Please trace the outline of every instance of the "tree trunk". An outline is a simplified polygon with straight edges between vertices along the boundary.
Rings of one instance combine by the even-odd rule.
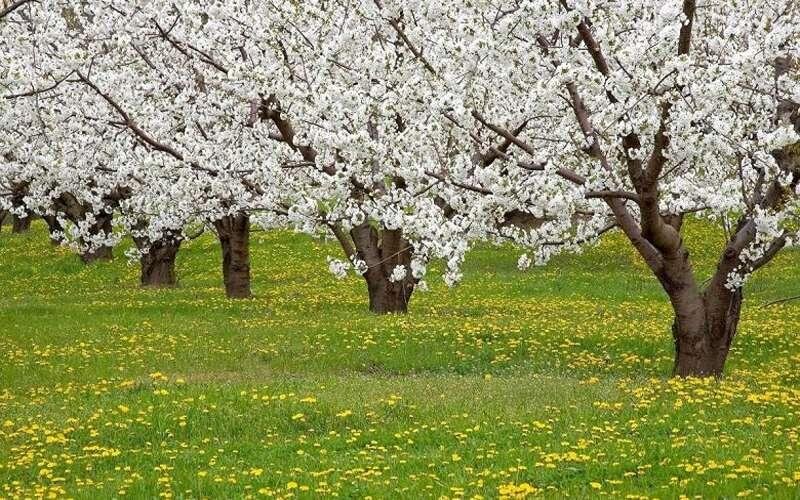
[[[90,264],[101,261],[109,261],[113,259],[113,252],[111,247],[105,246],[101,246],[101,247],[81,253],[80,257],[82,262],[86,264]]]
[[[100,261],[107,261],[112,260],[113,256],[112,247],[104,245],[97,248],[92,249],[85,252],[81,253],[81,259],[84,263],[88,264]],[[112,224],[113,214],[102,213],[95,215],[96,223],[92,226],[90,231],[92,235],[98,235],[102,233],[107,234],[111,234],[113,230]]]
[[[694,305],[697,311],[697,320],[681,321],[677,317],[673,324],[673,334],[675,345],[675,356],[673,376],[686,377],[690,376],[703,377],[713,376],[718,378],[722,376],[731,345],[737,331],[743,297],[740,289],[735,292],[711,289],[705,292],[702,303]],[[728,295],[724,297],[716,296],[720,294]]]
[[[14,215],[13,218],[12,232],[16,234],[24,233],[30,230],[31,223],[31,216],[29,215],[23,218],[16,215]]]
[[[164,288],[176,286],[177,282],[175,267],[176,258],[181,243],[179,239],[166,238],[151,244],[148,252],[140,256],[141,271],[140,283],[142,287]]]
[[[0,210],[0,232],[2,232],[2,227],[5,220],[8,215],[8,211],[4,210]]]
[[[365,275],[369,296],[369,308],[371,312],[378,314],[384,314],[395,313],[402,314],[407,313],[410,299],[413,292],[414,286],[409,280],[404,280],[397,282],[391,282],[386,276],[369,276]]]
[[[364,223],[351,229],[351,235],[355,248],[355,257],[367,264],[367,269],[363,276],[367,284],[370,311],[377,314],[398,313],[402,314],[408,312],[408,305],[416,285],[417,281],[412,275],[410,265],[413,253],[413,249],[400,230],[384,230],[380,232],[368,224]],[[405,277],[394,282],[390,279],[396,267],[405,267]]]
[[[17,234],[27,232],[30,228],[32,220],[32,214],[27,211],[25,202],[25,198],[28,192],[28,183],[14,183],[12,187],[11,206],[19,212],[21,209],[25,216],[21,217],[15,214],[12,214],[12,232]]]
[[[249,247],[249,237],[250,231],[249,216],[241,213],[234,216],[226,216],[214,223],[222,249],[222,266],[224,283],[227,297],[237,299],[251,297],[251,285]]]
[[[61,243],[59,239],[53,237],[52,235],[57,232],[63,232],[63,228],[59,221],[57,217],[53,215],[46,215],[42,217],[48,226],[51,237],[50,239],[53,246],[57,246]]]

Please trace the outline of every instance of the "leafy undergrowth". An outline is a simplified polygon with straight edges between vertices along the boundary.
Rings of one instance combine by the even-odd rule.
[[[786,252],[749,283],[743,319],[724,381],[668,379],[672,361],[670,309],[658,285],[616,234],[579,256],[562,256],[547,267],[519,273],[514,249],[481,248],[470,256],[463,285],[450,290],[432,276],[430,292],[415,295],[408,316],[375,317],[366,312],[365,287],[355,276],[339,282],[326,272],[326,255],[339,255],[334,246],[289,233],[256,233],[253,237],[254,300],[226,301],[220,288],[219,251],[209,235],[187,245],[179,256],[180,287],[173,290],[139,290],[136,269],[123,258],[87,268],[66,250],[50,247],[41,224],[29,235],[0,237],[0,497],[65,496],[79,498],[116,497],[293,497],[462,498],[593,496],[671,498],[684,496],[796,498],[800,480],[800,303],[761,308],[766,301],[800,293],[796,251]],[[687,235],[701,280],[710,275],[723,235],[713,227],[694,223]]]

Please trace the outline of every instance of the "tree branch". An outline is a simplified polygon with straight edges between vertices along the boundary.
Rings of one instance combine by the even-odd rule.
[[[7,100],[11,100],[19,98],[29,97],[47,92],[55,89],[69,78],[75,71],[71,71],[63,77],[55,81],[53,85],[40,89],[34,89],[30,91],[22,93],[14,94],[3,96],[3,98]]]
[[[0,20],[1,20],[12,13],[16,10],[24,5],[33,1],[38,1],[36,0],[18,0],[13,2],[6,8],[0,11]]]
[[[435,69],[431,64],[424,56],[423,54],[413,43],[407,36],[404,30],[397,19],[389,19],[388,21],[391,26],[396,32],[403,42],[416,58],[422,63],[426,70],[434,75],[438,75]],[[382,10],[382,5],[380,0],[373,0],[379,10]]]
[[[342,228],[338,224],[332,223],[327,223],[327,225],[337,239],[346,255],[351,261],[356,257],[356,250],[353,244],[350,236],[346,234]]]
[[[201,61],[211,66],[222,73],[228,74],[228,69],[226,68],[207,53],[188,43],[180,41],[171,37],[168,32],[163,29],[157,21],[153,21],[161,37],[169,43],[177,50],[186,57],[191,59],[191,56],[183,46],[187,47],[199,55]]]
[[[472,110],[472,115],[475,119],[485,126],[490,130],[521,149],[532,156],[535,156],[535,150],[529,145],[521,140],[514,134],[502,127],[490,123],[480,112]],[[585,184],[586,179],[570,169],[563,168],[559,168],[555,170],[559,176],[576,184],[581,185]],[[545,165],[536,165],[519,163],[518,166],[527,170],[534,171],[545,171]]]
[[[625,199],[636,202],[636,203],[640,203],[640,198],[638,194],[630,192],[625,191],[609,190],[600,190],[598,191],[588,191],[585,196],[588,199],[594,199],[617,198]]]
[[[490,195],[494,194],[492,191],[481,187],[472,185],[449,179],[445,176],[431,171],[425,171],[425,174],[440,181],[449,183],[457,187],[485,195]]]
[[[678,47],[678,55],[688,55],[691,49],[692,35],[694,22],[696,11],[696,0],[684,0],[683,5],[683,13],[687,19],[681,28]]]

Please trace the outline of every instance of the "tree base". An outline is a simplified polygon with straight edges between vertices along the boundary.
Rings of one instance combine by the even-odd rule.
[[[698,315],[694,316],[695,321],[683,325],[676,319],[673,324],[673,336],[675,344],[675,360],[673,370],[673,377],[722,377],[731,346],[737,332],[743,298],[741,290],[733,293],[727,291],[723,301],[718,297],[705,296]],[[726,308],[709,307],[709,301],[713,304],[724,303]]]
[[[226,216],[214,223],[222,251],[222,261],[223,279],[227,297],[231,299],[246,299],[252,297],[251,288],[249,247],[250,228],[248,215],[240,214],[235,216]]]
[[[397,282],[393,282],[382,273],[373,273],[369,272],[364,275],[367,282],[367,286],[369,295],[369,308],[372,313],[379,314],[407,314],[409,303],[415,287],[415,283],[412,279],[406,278]]]
[[[30,216],[22,218],[17,216],[13,216],[12,233],[19,234],[28,232],[31,226],[32,221]]]
[[[226,297],[230,299],[247,299],[252,298],[252,294],[249,282],[244,282],[240,283],[231,283],[228,285],[226,285]]]
[[[113,260],[113,251],[111,247],[104,246],[90,252],[82,253],[80,256],[82,262],[86,264],[91,264],[97,262],[105,261],[109,261]]]
[[[410,290],[407,297],[403,293],[398,293],[394,290],[388,291],[383,290],[374,293],[370,293],[370,299],[369,308],[370,312],[381,315],[386,314],[406,314],[408,311],[408,306],[410,298]],[[398,287],[402,286],[398,283]],[[394,285],[392,282],[390,285]]]
[[[691,353],[682,351],[677,354],[673,370],[673,376],[682,378],[691,377],[703,378],[708,377],[721,378],[723,374],[725,362],[727,358],[727,352],[717,351],[705,351]]]
[[[91,251],[87,252],[81,254],[81,259],[84,263],[88,264],[101,261],[109,261],[113,259],[113,248],[109,246],[102,246]],[[109,235],[113,232],[112,223],[112,214],[98,214],[95,216],[96,222],[90,227],[90,234],[95,235]]]
[[[141,257],[141,268],[140,285],[144,288],[171,288],[177,286],[177,279],[175,269],[175,258],[173,254],[172,260],[149,258],[149,254]]]

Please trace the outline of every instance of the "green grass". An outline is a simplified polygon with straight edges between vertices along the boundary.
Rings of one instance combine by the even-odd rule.
[[[78,498],[117,497],[316,497],[326,494],[349,498],[494,497],[530,491],[541,496],[736,497],[800,498],[800,303],[762,309],[763,302],[800,293],[797,252],[786,252],[749,283],[743,319],[724,381],[667,379],[672,361],[669,306],[658,285],[617,234],[581,255],[558,257],[550,266],[519,273],[513,249],[482,248],[469,255],[463,285],[451,290],[431,276],[431,292],[414,295],[408,316],[375,317],[366,311],[365,286],[355,276],[339,282],[326,271],[326,255],[339,256],[337,247],[286,232],[253,234],[254,300],[227,301],[221,290],[218,247],[208,235],[187,245],[179,256],[180,288],[162,291],[137,289],[137,267],[128,264],[119,249],[115,262],[87,267],[68,251],[50,246],[41,224],[26,236],[0,235],[0,497],[66,496]],[[693,223],[687,236],[700,278],[709,276],[724,236],[714,227]]]

